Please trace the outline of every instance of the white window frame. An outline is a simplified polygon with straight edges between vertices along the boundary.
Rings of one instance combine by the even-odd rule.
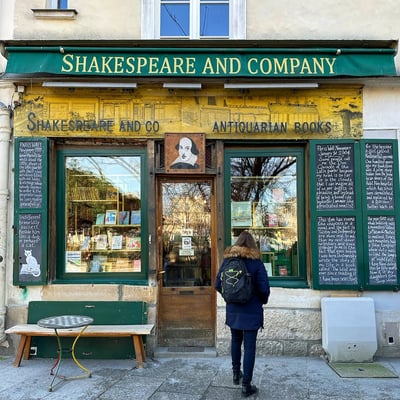
[[[142,17],[141,15],[142,24],[141,35],[142,39],[160,39],[160,0],[142,0]],[[229,39],[246,39],[246,0],[229,0]],[[191,30],[189,39],[200,39],[199,29],[200,21],[200,15],[195,15],[192,13],[190,18]],[[200,0],[190,0],[195,9],[201,10],[199,9]],[[208,37],[202,37],[202,39],[211,39]]]

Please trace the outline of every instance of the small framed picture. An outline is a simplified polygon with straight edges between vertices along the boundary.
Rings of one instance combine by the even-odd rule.
[[[165,134],[165,166],[166,172],[175,173],[205,173],[205,135],[197,133],[195,134]]]
[[[107,210],[105,216],[105,224],[116,224],[117,220],[117,210]]]

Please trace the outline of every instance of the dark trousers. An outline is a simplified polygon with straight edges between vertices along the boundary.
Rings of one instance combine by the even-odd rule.
[[[239,330],[231,328],[231,347],[232,367],[234,371],[239,371],[241,367],[242,342],[244,347],[243,364],[243,384],[250,384],[252,380],[255,361],[256,348],[257,330]]]

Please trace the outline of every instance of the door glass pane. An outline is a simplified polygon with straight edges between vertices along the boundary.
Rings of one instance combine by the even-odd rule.
[[[161,186],[162,196],[162,246],[163,268],[163,286],[169,287],[174,286],[211,286],[211,187],[210,182],[163,182]]]
[[[65,243],[66,265],[65,273],[99,273],[142,272],[141,257],[141,188],[140,184],[141,162],[140,157],[121,157],[117,156],[97,157],[66,157],[65,167],[66,171],[66,211],[65,218],[66,234]]]
[[[208,36],[219,37],[224,36],[229,37],[229,4],[225,3],[219,4],[215,4],[215,2],[203,1],[200,6],[200,36]]]
[[[190,26],[189,22],[190,20],[190,3],[188,0],[186,1],[173,2],[167,1],[161,1],[160,29],[160,33],[161,37],[189,37],[190,31],[189,32]]]
[[[288,156],[272,157],[239,157],[230,159],[231,185],[231,231],[232,245],[242,230],[249,230],[255,237],[261,250],[265,266],[270,276],[299,276],[298,259],[297,192],[297,157]]]

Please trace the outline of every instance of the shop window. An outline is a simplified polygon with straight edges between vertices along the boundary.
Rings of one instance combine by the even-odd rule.
[[[66,279],[77,279],[86,278],[113,281],[117,278],[142,279],[146,277],[146,246],[144,225],[145,203],[143,196],[142,181],[143,155],[105,155],[71,154],[61,151],[58,158],[58,165],[62,176],[58,190],[59,220],[57,238],[60,244],[58,254],[62,267],[58,271],[57,278]]]
[[[226,209],[227,219],[230,226],[230,235],[227,239],[226,245],[233,244],[242,230],[248,230],[255,238],[261,251],[263,261],[270,278],[276,285],[291,286],[305,286],[304,203],[304,185],[303,154],[301,150],[286,151],[277,149],[266,151],[248,151],[244,152],[228,151],[226,155],[226,170],[229,175],[226,180]]]
[[[194,39],[209,38],[242,39],[245,37],[244,29],[245,21],[242,16],[245,15],[245,0],[143,0],[142,39],[159,38],[179,38]]]

